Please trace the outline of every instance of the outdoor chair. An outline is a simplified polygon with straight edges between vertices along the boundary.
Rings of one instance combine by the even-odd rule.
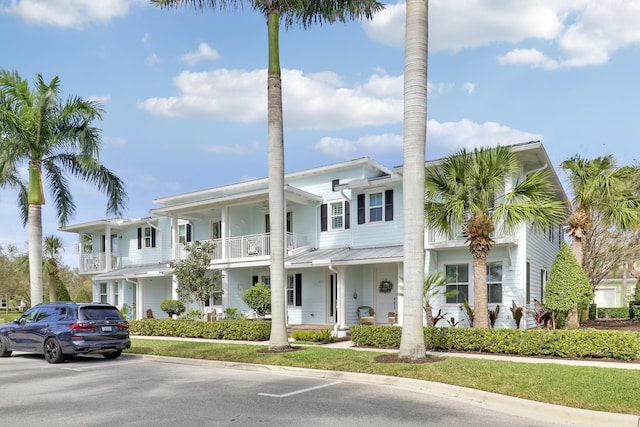
[[[373,308],[369,306],[361,306],[357,308],[357,312],[359,319],[360,325],[375,325],[375,313]]]

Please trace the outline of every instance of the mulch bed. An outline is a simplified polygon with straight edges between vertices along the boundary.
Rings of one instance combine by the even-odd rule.
[[[631,331],[640,332],[640,321],[636,321],[628,319],[597,319],[593,320],[588,320],[581,326],[585,328],[591,328],[605,330],[612,330]]]

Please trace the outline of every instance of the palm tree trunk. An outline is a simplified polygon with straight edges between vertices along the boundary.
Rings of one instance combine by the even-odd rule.
[[[582,262],[583,260],[583,239],[580,237],[573,236],[572,242],[571,245],[571,250],[578,263],[582,268],[583,266]]]
[[[43,302],[43,285],[42,262],[43,253],[42,250],[42,230],[41,205],[31,203],[28,207],[28,248],[29,260],[30,282],[31,306],[38,304]]]
[[[269,346],[270,350],[282,349],[289,346],[286,328],[286,281],[284,264],[285,236],[284,155],[281,74],[279,62],[279,13],[275,10],[271,10],[268,17],[268,35],[269,57],[268,82],[268,179],[270,231],[271,291],[271,311],[272,321]]]
[[[404,121],[403,176],[404,228],[404,287],[402,332],[399,350],[399,357],[404,358],[418,359],[426,357],[422,308],[422,294],[424,283],[424,195],[426,127],[428,25],[428,0],[406,0],[406,28],[404,78]]]
[[[474,278],[474,327],[481,328],[489,328],[488,309],[488,292],[486,278],[487,273],[486,272],[487,267],[486,260],[486,256],[477,256],[474,254],[473,262]]]

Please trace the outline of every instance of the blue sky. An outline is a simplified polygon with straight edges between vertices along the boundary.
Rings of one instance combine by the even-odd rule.
[[[102,161],[126,182],[129,199],[126,218],[146,217],[156,198],[267,176],[266,85],[267,37],[264,17],[248,8],[231,11],[157,9],[144,0],[0,0],[1,68],[17,71],[30,82],[40,72],[47,81],[59,75],[65,96],[72,95],[101,100],[106,111],[103,121],[96,124],[102,129],[103,147]],[[430,0],[427,159],[441,158],[462,148],[542,140],[555,167],[575,153],[590,158],[611,153],[620,164],[636,164],[640,129],[638,115],[640,55],[640,0]],[[402,90],[404,3],[392,3],[371,22],[325,25],[304,30],[295,27],[280,33],[287,172],[368,156],[391,168],[402,163]],[[0,194],[0,244],[15,243],[26,251],[27,232],[18,219],[15,194],[4,190]],[[72,224],[105,218],[106,199],[86,184],[72,184],[78,211]],[[77,242],[71,233],[59,233],[53,205],[43,206],[43,232],[60,234],[65,244],[64,261],[71,266],[77,266]]]

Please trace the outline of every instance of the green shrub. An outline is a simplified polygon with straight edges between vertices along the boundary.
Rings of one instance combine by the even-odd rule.
[[[165,312],[169,317],[175,316],[179,316],[185,312],[186,308],[183,302],[178,300],[167,299],[162,301],[160,305],[161,310]]]
[[[262,318],[271,311],[271,290],[263,283],[258,283],[245,291],[242,296],[243,301],[252,309],[256,312],[257,317]]]
[[[335,338],[332,334],[330,330],[327,329],[323,330],[297,330],[292,332],[292,338],[297,341],[317,342],[322,343],[330,343],[335,341]]]
[[[624,319],[629,318],[629,310],[625,307],[619,307],[617,308],[599,308],[597,311],[597,317],[599,318]]]
[[[425,344],[428,350],[453,351],[474,351],[501,354],[516,354],[530,356],[581,357],[609,358],[627,360],[640,359],[640,334],[633,332],[595,330],[591,329],[557,330],[536,329],[530,330],[507,329],[457,328],[425,327]],[[399,348],[401,336],[401,327],[377,326],[353,326],[351,330],[351,338],[355,345],[362,346],[389,348]]]
[[[640,304],[633,304],[635,305],[630,305],[629,314],[630,319],[636,321],[640,321]]]
[[[267,321],[243,320],[221,320],[213,322],[207,322],[179,319],[180,320],[162,319],[144,319],[130,321],[130,330],[132,335],[155,336],[167,336],[197,338],[234,340],[255,341],[265,341],[269,339],[271,327],[271,322]]]

